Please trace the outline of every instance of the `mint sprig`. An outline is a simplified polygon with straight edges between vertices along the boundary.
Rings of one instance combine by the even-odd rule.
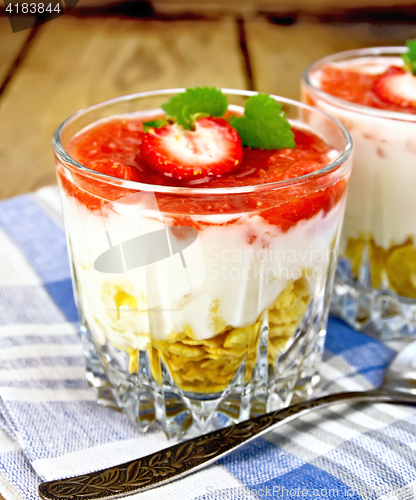
[[[166,112],[167,116],[175,118],[178,124],[189,130],[193,129],[195,121],[203,116],[207,116],[220,117],[224,115],[227,110],[228,105],[227,98],[221,91],[213,87],[197,87],[192,89],[188,89],[184,92],[173,97],[166,103],[162,105],[162,109]]]
[[[267,94],[258,94],[249,98],[245,105],[244,116],[231,116],[230,125],[237,131],[241,138],[244,146],[269,150],[295,147],[294,135],[281,105]],[[161,106],[166,114],[166,118],[149,121],[143,124],[145,132],[150,128],[158,128],[169,123],[175,122],[187,130],[193,130],[196,122],[199,118],[208,116],[223,117],[228,108],[227,97],[219,90],[213,87],[195,87],[175,96]]]
[[[242,140],[243,145],[253,148],[258,148],[270,150],[295,147],[294,135],[281,105],[267,94],[259,94],[249,98],[246,102],[244,116],[240,117],[233,117],[230,122],[232,127],[236,129]]]
[[[407,69],[412,72],[412,74],[416,76],[416,39],[412,39],[405,42],[409,50],[407,53],[402,54],[402,58],[405,64],[406,69]]]

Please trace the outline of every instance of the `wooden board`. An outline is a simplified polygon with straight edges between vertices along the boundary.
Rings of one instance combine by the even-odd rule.
[[[178,21],[174,22],[138,21],[115,19],[81,19],[65,16],[43,26],[38,33],[26,58],[10,84],[6,98],[0,101],[0,199],[32,190],[55,182],[55,177],[51,144],[51,137],[56,127],[72,113],[83,107],[113,97],[139,91],[182,86],[209,85],[244,88],[245,84],[242,61],[239,54],[238,35],[235,22],[227,19],[219,21]]]
[[[300,80],[303,72],[311,63],[322,57],[339,51],[368,46],[403,45],[403,41],[407,38],[412,38],[416,36],[416,26],[373,26],[365,24],[348,25],[324,24],[311,24],[300,22],[292,26],[277,26],[260,19],[246,23],[246,35],[248,48],[252,65],[256,90],[292,98],[299,99]]]
[[[414,4],[414,0],[301,0],[191,0],[154,0],[151,2],[157,11],[172,12],[184,12],[223,11],[232,10],[241,12],[249,10],[254,11],[289,12],[299,11],[308,12],[314,12],[331,11],[342,8],[342,9],[369,7],[394,7]],[[76,9],[89,8],[102,8],[123,3],[137,1],[135,0],[79,0]],[[33,0],[38,4],[45,0]]]
[[[215,12],[219,13],[224,12],[237,12],[243,14],[248,14],[258,12],[293,13],[294,12],[313,13],[332,12],[341,9],[364,8],[386,8],[414,5],[414,0],[400,0],[396,1],[392,0],[229,0],[225,1],[217,0],[153,0],[152,3],[157,11],[172,14],[187,12],[208,13]],[[97,0],[80,0],[80,7],[90,5],[97,5]]]
[[[12,33],[9,21],[7,17],[0,17],[0,88],[2,84],[18,55],[26,40],[29,34],[28,32]]]

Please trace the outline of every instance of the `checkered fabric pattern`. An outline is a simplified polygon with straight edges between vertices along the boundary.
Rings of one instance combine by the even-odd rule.
[[[6,500],[37,499],[37,487],[40,482],[85,473],[134,459],[168,446],[162,431],[141,435],[124,415],[97,405],[94,392],[86,383],[81,343],[77,331],[77,315],[73,300],[65,237],[61,218],[59,196],[56,188],[45,188],[35,193],[0,202],[0,428],[0,492]],[[289,498],[416,499],[416,408],[383,404],[348,406],[344,404],[300,418],[238,450],[216,464],[184,479],[136,496],[142,500],[159,499],[201,500],[206,499]],[[387,365],[392,359],[400,343],[385,344],[354,331],[336,318],[330,318],[322,371],[324,392],[369,389],[381,383]]]

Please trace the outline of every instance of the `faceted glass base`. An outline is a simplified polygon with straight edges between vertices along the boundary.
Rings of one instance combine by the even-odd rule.
[[[358,331],[370,326],[378,337],[384,340],[405,336],[416,336],[416,300],[402,297],[389,290],[377,290],[373,288],[363,286],[350,278],[348,271],[348,264],[340,260],[336,274],[331,304],[331,313],[340,317]]]
[[[139,351],[139,369],[135,374],[120,370],[120,364],[114,362],[114,348],[108,344],[98,347],[95,343],[87,325],[80,326],[87,366],[87,379],[97,390],[97,400],[99,404],[123,411],[135,424],[140,432],[145,432],[153,426],[160,424],[168,437],[179,440],[192,437],[248,419],[252,417],[288,406],[294,395],[303,398],[310,397],[319,380],[318,368],[321,361],[326,331],[326,316],[322,307],[313,307],[311,303],[308,317],[298,329],[291,343],[278,357],[273,368],[268,362],[268,346],[269,330],[267,318],[263,319],[257,351],[257,357],[251,380],[245,383],[246,359],[241,363],[226,389],[219,393],[205,394],[189,393],[181,390],[173,381],[166,366],[161,361],[162,383],[158,384],[153,377],[149,351]]]

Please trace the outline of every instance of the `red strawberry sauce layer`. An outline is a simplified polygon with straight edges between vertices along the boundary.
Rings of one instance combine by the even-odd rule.
[[[320,88],[327,93],[344,100],[365,106],[391,111],[405,113],[416,114],[416,108],[405,108],[399,105],[382,100],[374,91],[374,86],[381,74],[369,74],[344,68],[339,68],[331,66],[327,66],[320,71]]]
[[[228,188],[263,184],[291,179],[318,170],[328,164],[327,154],[331,148],[317,136],[305,131],[294,129],[296,147],[292,149],[266,150],[244,148],[242,165],[236,171],[222,177],[200,179],[191,181],[177,180],[151,170],[142,159],[140,146],[143,134],[141,120],[129,118],[102,122],[73,138],[67,149],[69,154],[80,163],[96,171],[124,179],[155,185],[202,188]],[[209,223],[195,223],[188,217],[192,214],[206,215],[220,213],[256,212],[268,221],[286,231],[300,220],[310,218],[321,210],[328,211],[340,200],[347,186],[344,179],[328,181],[327,176],[277,191],[270,190],[236,195],[186,196],[156,193],[159,208],[174,218],[176,225],[193,225],[200,229]],[[82,173],[76,174],[76,186],[63,175],[62,169],[58,169],[58,175],[67,194],[76,198],[89,209],[96,210],[106,203],[128,195],[128,191],[92,179]]]

